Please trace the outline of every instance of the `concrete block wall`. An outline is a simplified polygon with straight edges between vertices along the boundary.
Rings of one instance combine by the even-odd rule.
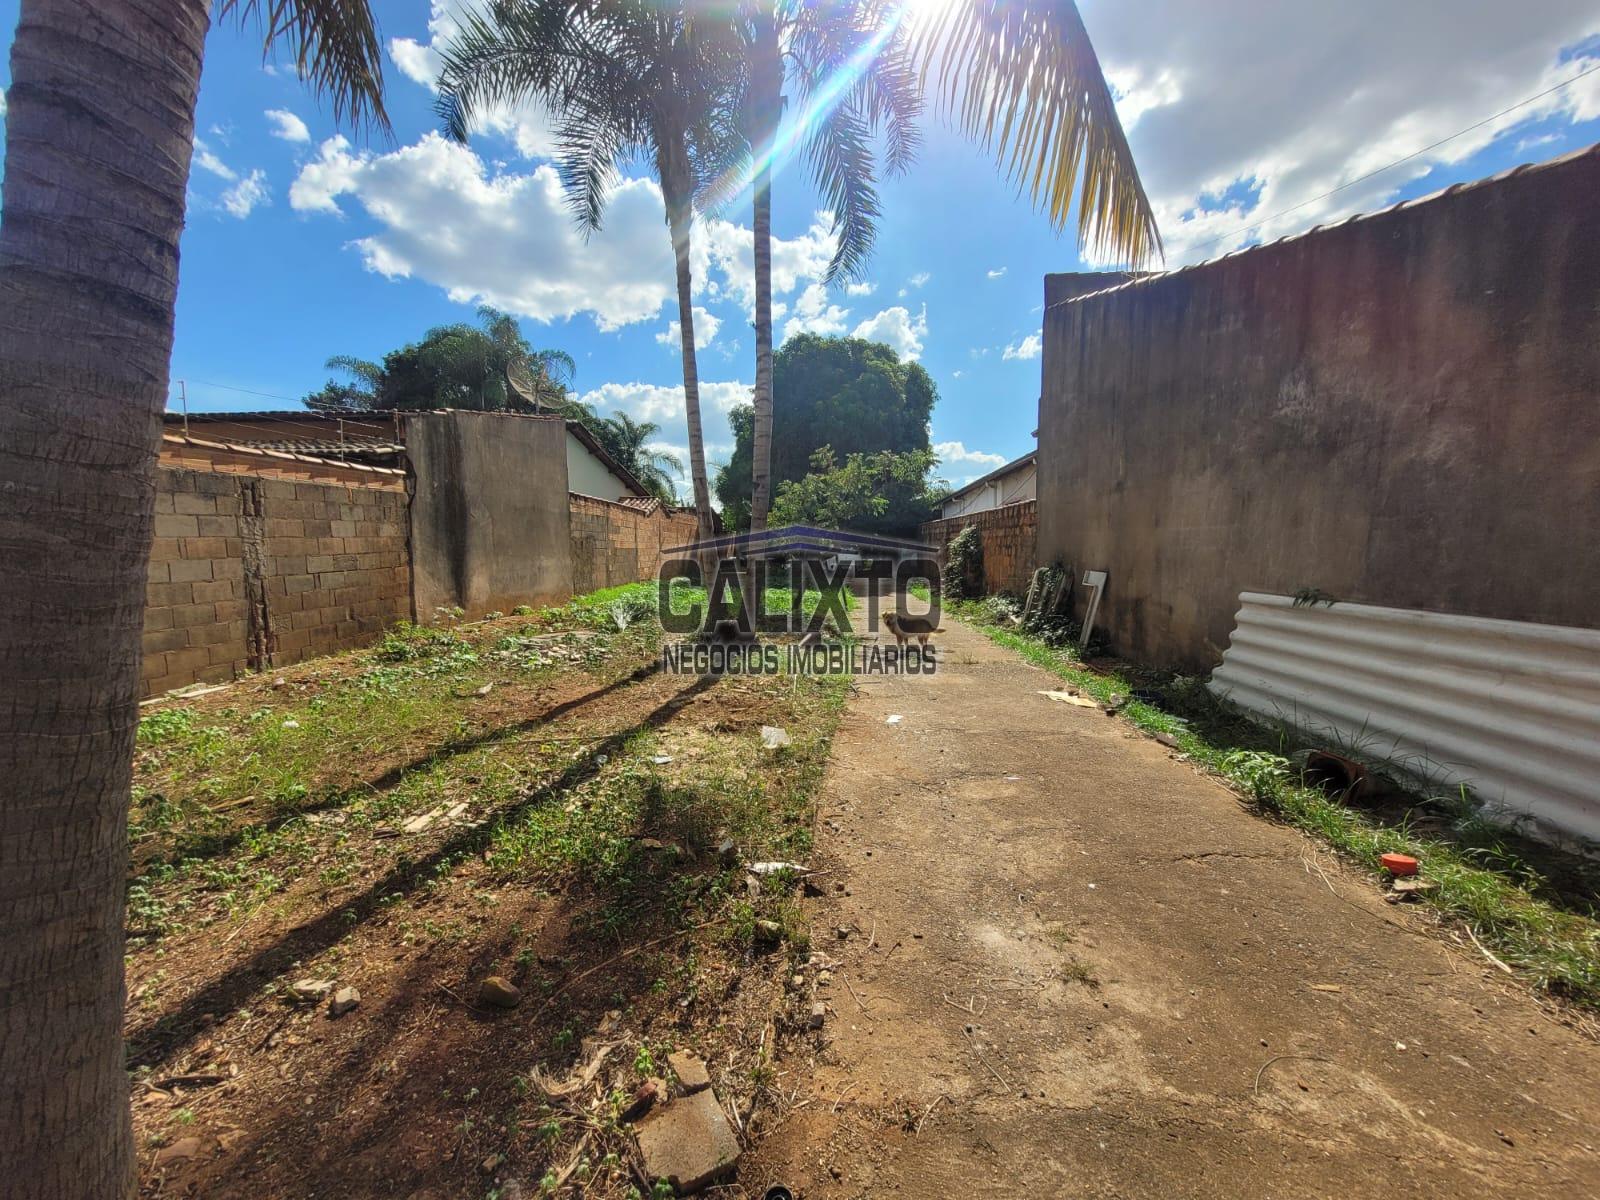
[[[984,589],[987,594],[1002,592],[1026,593],[1033,572],[1039,565],[1036,546],[1037,502],[1030,500],[971,514],[929,522],[920,527],[921,539],[938,548],[941,570],[946,565],[948,543],[969,525],[977,527],[983,547]]]
[[[242,502],[237,477],[164,468],[157,471],[156,513],[149,571],[143,645],[142,686],[146,695],[193,683],[233,679],[245,656],[248,637],[243,557]]]
[[[411,615],[410,561],[407,540],[407,496],[397,489],[261,480],[258,484],[263,506],[262,566],[271,661],[275,666],[365,643],[388,626]]]
[[[692,511],[670,511],[658,505],[650,513],[633,506],[600,500],[574,493],[569,496],[572,546],[572,587],[575,594],[654,578],[667,549],[691,542],[696,535],[697,522]]]
[[[412,615],[405,493],[396,485],[370,487],[290,481],[162,466],[157,473],[156,516],[148,586],[143,651],[142,691],[148,696],[196,682],[224,682],[249,669],[259,670],[363,643],[391,623]]]

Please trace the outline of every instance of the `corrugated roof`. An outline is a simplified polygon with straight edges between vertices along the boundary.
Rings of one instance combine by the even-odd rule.
[[[1013,472],[1028,464],[1036,461],[1037,449],[1005,464],[969,483],[945,497],[943,503],[948,502],[986,485],[990,482]]]

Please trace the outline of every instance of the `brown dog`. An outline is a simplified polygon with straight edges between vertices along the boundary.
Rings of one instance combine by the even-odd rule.
[[[886,612],[883,616],[884,623],[897,640],[898,645],[905,646],[911,637],[915,637],[921,647],[926,647],[930,635],[944,631],[942,627],[936,628],[930,619],[922,617],[902,617],[893,612]]]

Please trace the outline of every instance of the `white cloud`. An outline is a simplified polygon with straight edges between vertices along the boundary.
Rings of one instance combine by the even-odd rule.
[[[602,229],[585,241],[568,212],[555,168],[545,163],[526,171],[491,168],[472,150],[431,131],[415,143],[386,153],[355,150],[342,135],[324,141],[292,182],[288,199],[296,212],[348,216],[362,209],[377,229],[349,243],[369,269],[394,278],[416,278],[439,286],[460,303],[485,301],[518,315],[548,322],[590,312],[603,331],[657,317],[675,297],[675,272],[657,185],[650,179],[624,179],[613,192]],[[849,311],[828,303],[820,280],[832,255],[831,216],[822,211],[799,238],[773,240],[773,292],[780,295],[806,289],[790,304],[774,302],[774,322],[794,312],[787,335],[799,327],[834,333],[843,330]],[[726,320],[710,310],[709,300],[726,300],[754,308],[751,230],[722,219],[697,224],[692,259],[696,296],[709,302],[696,310],[699,342],[709,344]],[[662,338],[676,340],[671,326]]]
[[[967,449],[961,441],[948,441],[933,444],[933,450],[944,466],[970,465],[982,468],[978,474],[983,474],[1005,463],[1007,459],[1000,454]]]
[[[665,429],[682,428],[685,414],[684,390],[682,384],[664,385],[635,382],[608,382],[579,396],[580,402],[594,406],[601,413],[622,411],[637,419],[655,422]],[[725,414],[735,406],[750,401],[750,385],[736,381],[701,381],[699,386],[703,428],[710,426],[709,416],[714,413]]]
[[[272,136],[294,143],[304,143],[310,140],[309,130],[304,121],[291,111],[284,109],[268,109],[264,114],[273,125]]]
[[[239,178],[237,173],[225,163],[199,138],[195,138],[193,162],[197,166],[226,181],[231,182]]]
[[[1438,168],[1460,163],[1501,137],[1524,137],[1533,121],[1564,124],[1600,117],[1600,72],[1331,196],[1323,194],[1482,121],[1489,116],[1573,77],[1600,58],[1599,17],[1592,0],[1544,0],[1536,6],[1474,5],[1416,8],[1399,21],[1385,0],[1357,0],[1341,5],[1261,5],[1254,0],[1223,0],[1200,8],[1184,0],[1154,0],[1143,6],[1096,5],[1088,17],[1091,35],[1119,98],[1118,107],[1166,242],[1169,267],[1217,256],[1255,240],[1267,241],[1391,203],[1397,189]],[[1284,50],[1298,45],[1331,48],[1311,58]]]
[[[926,305],[915,318],[902,306],[891,307],[860,323],[853,331],[852,336],[889,344],[906,362],[920,357],[927,332]]]
[[[234,218],[245,219],[256,207],[270,205],[270,194],[266,185],[267,178],[264,171],[255,168],[245,177],[239,180],[222,193],[220,204]]]
[[[437,81],[443,65],[440,49],[458,33],[461,15],[476,6],[469,0],[432,0],[428,27],[429,37],[426,43],[410,38],[391,38],[388,47],[390,57],[403,75],[433,91],[437,91]],[[541,105],[529,103],[517,106],[497,105],[487,109],[471,132],[495,134],[509,139],[525,159],[548,158],[554,154],[557,144],[549,116]]]
[[[714,314],[699,306],[695,306],[692,310],[696,347],[702,348],[712,343],[722,324],[722,320]],[[666,328],[656,334],[655,339],[658,343],[676,350],[680,347],[681,339],[680,321],[673,319],[668,324]]]
[[[849,283],[845,288],[846,294],[853,297],[864,297],[873,294],[876,288],[876,284],[869,281]]]
[[[713,282],[712,295],[724,294],[753,313],[755,295],[753,265],[753,234],[750,228],[733,224],[725,220],[715,219],[702,223],[698,236],[710,261],[722,275],[721,282]],[[775,296],[787,295],[808,282],[821,280],[835,251],[836,241],[831,231],[832,213],[816,212],[807,231],[794,239],[772,238],[772,289]],[[775,305],[774,320],[779,319]]]
[[[799,333],[808,332],[824,336],[836,335],[845,332],[849,315],[849,310],[828,302],[826,286],[818,282],[809,285],[794,302],[794,315],[785,324],[781,340],[785,341]]]
[[[656,317],[675,291],[672,255],[663,225],[660,191],[649,179],[624,180],[613,193],[604,228],[585,241],[567,211],[554,167],[542,164],[530,173],[490,173],[473,151],[430,132],[417,143],[386,154],[355,153],[341,136],[322,143],[317,158],[305,165],[290,190],[290,206],[301,212],[340,212],[340,198],[352,195],[381,228],[351,243],[370,270],[395,278],[418,278],[443,288],[452,299],[462,303],[487,302],[520,316],[548,322],[589,311],[603,331]],[[696,277],[705,278],[702,250]]]
[[[0,87],[0,120],[4,119],[8,110],[6,94],[6,90]]]
[[[1114,70],[1108,69],[1106,75],[1116,100],[1117,111],[1125,132],[1132,132],[1146,112],[1177,103],[1182,97],[1182,90],[1177,78],[1171,70],[1161,69],[1147,75],[1145,69],[1135,66]]]
[[[906,285],[901,287],[898,291],[897,296],[902,299],[908,297],[911,291],[923,287],[931,278],[931,274],[927,272],[919,272],[908,279]]]
[[[956,379],[964,378],[965,372],[960,369],[955,369],[952,373],[952,377]]]
[[[1003,266],[998,268],[989,270],[986,272],[988,279],[997,279],[1003,277],[1007,272],[1007,268]]]
[[[1042,350],[1042,340],[1040,334],[1035,333],[1028,335],[1020,340],[1007,345],[1004,349],[1002,356],[1004,360],[1025,360],[1039,357]]]

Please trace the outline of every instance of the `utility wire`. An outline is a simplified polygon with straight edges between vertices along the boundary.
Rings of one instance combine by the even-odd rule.
[[[187,380],[198,385],[260,397],[286,401],[298,404],[303,402],[298,398],[291,397],[207,381],[197,380]],[[343,419],[347,427],[351,426],[382,431],[384,427],[373,423],[357,421],[334,413],[327,415],[329,419]],[[304,428],[314,430],[325,437],[328,432],[325,428],[284,419],[279,423],[288,424],[297,424]],[[225,413],[204,415],[226,415]]]
[[[1432,151],[1455,139],[1492,123],[1507,115],[1559,91],[1600,70],[1600,62],[1564,81],[1405,156],[1291,207],[1230,232],[1194,245],[1191,249],[1202,249],[1244,234],[1308,206],[1319,202],[1406,162]]]

